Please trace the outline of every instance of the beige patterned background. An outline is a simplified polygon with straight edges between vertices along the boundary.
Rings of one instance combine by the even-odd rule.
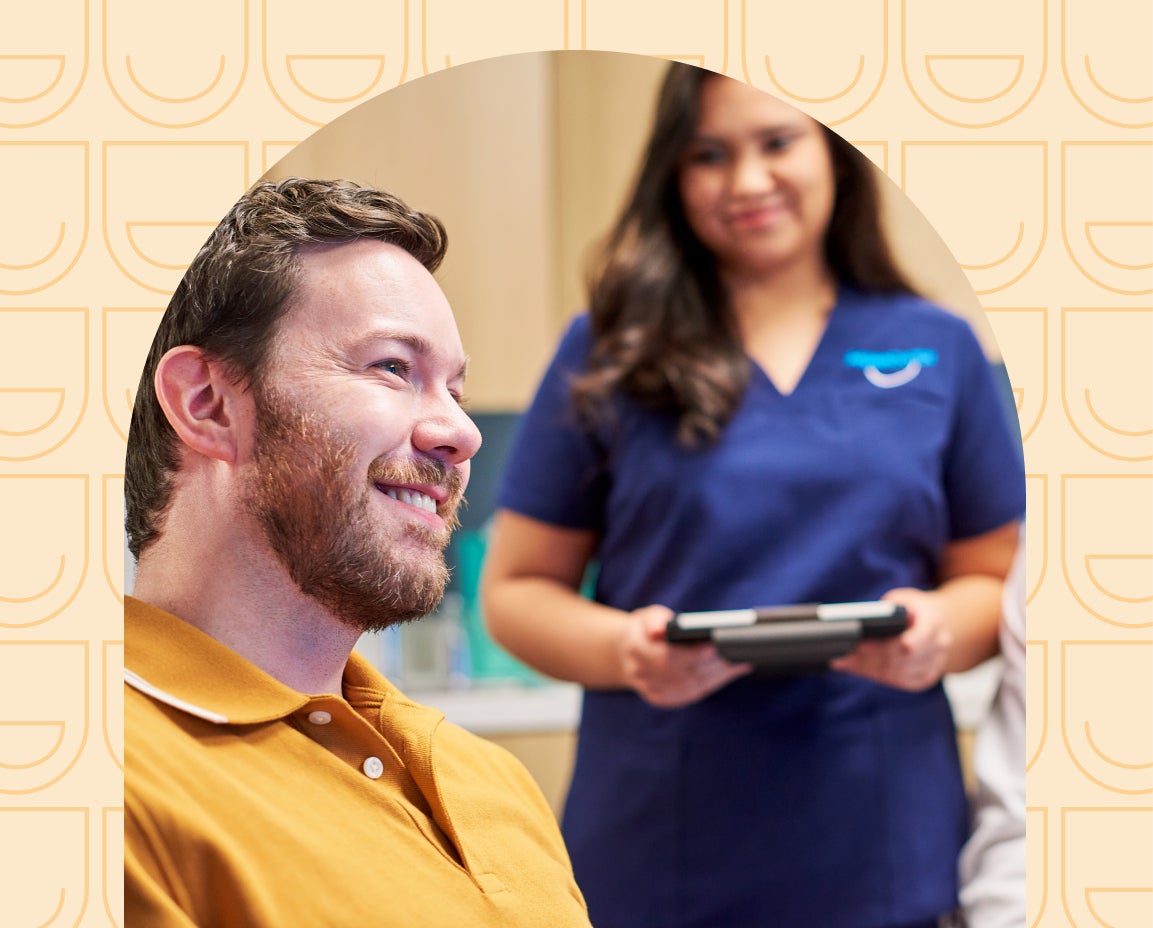
[[[167,296],[199,242],[241,191],[314,130],[388,88],[466,62],[521,51],[588,48],[681,58],[736,77],[790,100],[855,142],[896,181],[941,233],[983,303],[1010,370],[1024,436],[1028,476],[1029,918],[1031,925],[1153,926],[1153,6],[1146,0],[789,0],[330,0],[322,6],[302,0],[0,0],[0,907],[4,928],[117,925],[122,923],[121,498],[125,432],[138,369]]]

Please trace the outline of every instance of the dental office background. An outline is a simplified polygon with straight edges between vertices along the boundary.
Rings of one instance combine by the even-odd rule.
[[[264,178],[274,180],[290,176],[343,177],[391,190],[444,220],[449,232],[449,253],[437,276],[454,309],[470,361],[468,403],[485,441],[475,460],[460,527],[446,553],[452,580],[439,610],[422,620],[362,638],[357,647],[409,694],[444,709],[449,717],[506,745],[525,760],[559,810],[568,779],[579,700],[579,689],[544,679],[492,643],[484,628],[478,584],[499,475],[519,414],[525,408],[570,316],[583,308],[583,275],[590,245],[606,232],[624,197],[643,145],[664,61],[626,54],[571,51],[508,56],[455,68],[379,96],[329,124],[276,163]],[[884,219],[902,266],[922,292],[970,321],[1001,378],[1007,416],[1017,421],[1013,395],[992,331],[969,282],[932,227],[891,181],[881,175]],[[964,754],[993,693],[998,666],[996,658],[977,670],[948,680]]]

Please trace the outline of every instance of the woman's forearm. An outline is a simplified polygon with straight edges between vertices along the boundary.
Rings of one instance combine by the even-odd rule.
[[[953,639],[945,671],[950,674],[971,669],[997,653],[998,629],[1001,616],[1004,581],[997,577],[986,575],[969,575],[955,578],[946,582],[936,591],[941,603],[943,622],[951,633]]]
[[[628,616],[621,611],[589,601],[557,580],[539,577],[502,577],[485,583],[483,602],[486,624],[492,637],[518,659],[549,676],[595,688],[618,688],[626,685],[621,662],[621,641]]]

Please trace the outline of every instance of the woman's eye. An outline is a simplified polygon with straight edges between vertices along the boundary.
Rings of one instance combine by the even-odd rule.
[[[694,165],[712,165],[721,163],[724,159],[724,152],[718,149],[708,148],[703,148],[690,151],[687,157],[687,163]]]
[[[792,143],[792,138],[788,136],[774,136],[765,140],[764,145],[764,150],[771,152],[775,152],[780,151],[788,147]]]
[[[375,368],[397,376],[403,376],[409,372],[410,366],[407,362],[396,359],[389,359],[376,362],[373,366]]]

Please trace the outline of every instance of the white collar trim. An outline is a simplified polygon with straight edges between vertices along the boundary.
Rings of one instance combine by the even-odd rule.
[[[216,724],[229,724],[228,717],[214,711],[197,706],[161,689],[150,683],[131,670],[124,668],[124,678],[126,683],[141,692],[162,703],[194,716]]]

